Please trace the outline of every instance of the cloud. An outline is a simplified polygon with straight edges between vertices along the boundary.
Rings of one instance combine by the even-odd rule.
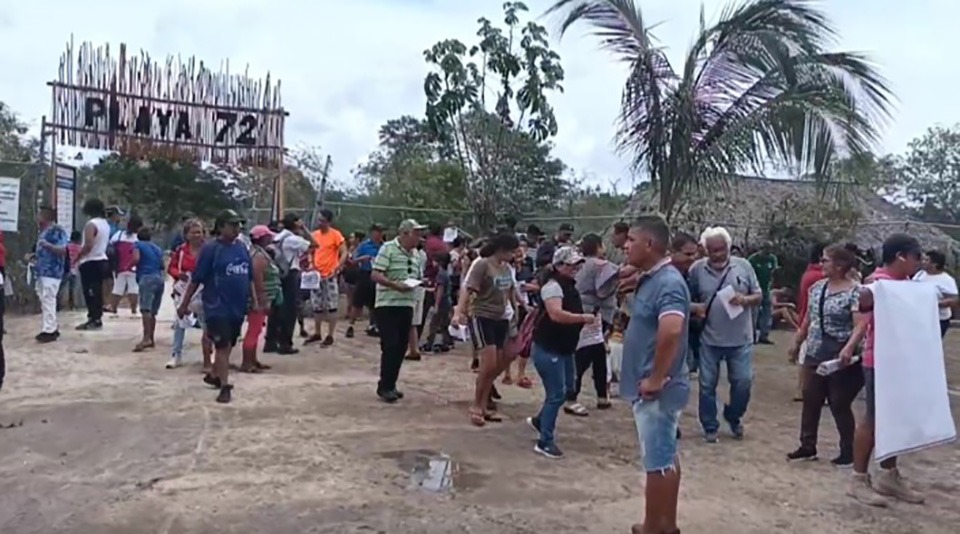
[[[376,146],[377,130],[388,118],[423,112],[422,80],[427,71],[421,52],[439,40],[452,37],[473,42],[479,17],[501,20],[500,3],[488,0],[273,0],[168,0],[162,3],[101,0],[95,3],[48,0],[41,2],[7,2],[0,10],[0,62],[5,69],[0,81],[0,96],[27,120],[37,125],[40,116],[49,113],[50,97],[45,82],[56,77],[59,54],[72,32],[77,39],[148,50],[155,59],[170,54],[192,55],[215,66],[228,57],[232,72],[248,68],[251,75],[282,78],[284,103],[291,113],[286,134],[288,145],[317,144],[334,156],[335,174],[341,179]],[[959,40],[952,26],[960,16],[960,2],[928,0],[912,4],[875,0],[868,10],[856,2],[823,2],[840,32],[839,47],[869,52],[893,84],[898,96],[897,115],[883,138],[884,150],[898,151],[933,122],[957,120],[949,105],[960,77],[949,65]],[[560,127],[555,149],[568,165],[606,185],[611,177],[628,177],[627,160],[614,154],[612,139],[624,72],[581,27],[574,27],[561,42],[554,41],[566,71],[565,92],[552,96]],[[642,0],[647,23],[661,23],[654,32],[677,64],[697,31],[700,0]],[[715,17],[726,1],[705,0],[707,18]],[[531,13],[538,17],[551,3],[547,0],[530,0]],[[553,31],[556,21],[542,20]]]

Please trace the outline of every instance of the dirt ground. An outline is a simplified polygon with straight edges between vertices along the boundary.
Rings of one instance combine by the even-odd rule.
[[[626,532],[642,515],[642,479],[636,467],[637,448],[634,426],[625,403],[582,419],[560,416],[558,441],[568,457],[557,462],[533,454],[534,435],[523,419],[538,409],[542,391],[502,386],[504,423],[479,429],[469,426],[466,413],[474,378],[463,350],[405,364],[400,381],[407,398],[392,407],[376,401],[378,347],[371,338],[339,339],[333,349],[309,348],[293,357],[268,356],[263,360],[275,367],[268,374],[237,376],[233,405],[216,405],[214,392],[202,386],[199,371],[199,331],[189,334],[190,365],[174,371],[163,370],[170,344],[169,322],[160,325],[157,350],[132,354],[140,323],[124,310],[99,332],[79,333],[71,328],[82,319],[79,313],[61,313],[64,335],[58,343],[38,347],[33,341],[39,317],[7,318],[8,379],[0,401],[0,432],[0,534],[217,533],[457,533]],[[681,524],[684,534],[807,533],[957,533],[960,519],[960,453],[955,445],[912,455],[902,462],[904,473],[928,495],[924,506],[896,504],[886,511],[863,507],[843,495],[849,472],[835,470],[825,461],[788,466],[783,455],[797,445],[799,405],[791,402],[796,371],[785,363],[786,333],[778,333],[775,347],[758,349],[755,359],[756,375],[745,440],[708,445],[699,438],[694,401],[683,418]],[[960,414],[960,332],[949,335],[948,364],[955,414]],[[822,421],[821,455],[829,459],[836,451],[836,433],[827,410]],[[594,404],[590,385],[585,385],[587,406]]]

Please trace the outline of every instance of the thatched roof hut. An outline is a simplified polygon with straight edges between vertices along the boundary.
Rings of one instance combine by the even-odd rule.
[[[935,226],[910,217],[905,210],[864,188],[849,186],[835,186],[824,192],[811,182],[779,179],[745,178],[736,181],[727,188],[689,199],[672,219],[674,228],[697,235],[708,226],[724,226],[729,230],[736,244],[745,248],[751,248],[767,241],[772,227],[791,227],[815,230],[830,240],[855,242],[863,248],[877,249],[889,234],[900,232],[912,235],[919,239],[925,248],[936,248],[960,258],[960,243]],[[657,206],[652,190],[638,192],[629,210],[631,215],[656,212]]]

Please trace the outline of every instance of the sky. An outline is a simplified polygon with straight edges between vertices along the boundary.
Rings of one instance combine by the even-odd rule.
[[[72,34],[76,42],[126,43],[129,50],[145,49],[155,59],[171,54],[192,55],[213,65],[228,57],[233,69],[247,64],[251,76],[271,76],[282,80],[283,104],[290,113],[286,128],[287,147],[318,146],[333,157],[335,179],[349,181],[350,171],[376,148],[378,127],[387,120],[407,114],[422,116],[425,104],[421,82],[428,71],[421,52],[441,39],[454,38],[473,43],[479,16],[502,22],[501,0],[120,0],[36,0],[32,2],[0,2],[0,98],[37,130],[42,115],[50,113],[50,91],[44,83],[56,78],[59,58]],[[885,129],[881,152],[903,152],[908,142],[934,124],[952,125],[960,120],[960,113],[948,105],[960,85],[960,72],[951,65],[960,41],[955,22],[960,19],[960,0],[919,0],[909,3],[890,0],[826,0],[821,3],[841,33],[836,50],[867,52],[890,82],[897,99],[894,116]],[[586,27],[574,27],[561,41],[555,34],[557,19],[540,19],[554,35],[552,41],[566,71],[565,92],[551,95],[559,125],[555,154],[594,184],[623,191],[635,183],[625,160],[614,152],[612,140],[624,73],[587,33]],[[697,30],[701,2],[710,21],[716,18],[727,0],[642,0],[645,19],[659,24],[654,33],[677,66]],[[531,16],[540,17],[553,2],[549,0],[528,0]]]

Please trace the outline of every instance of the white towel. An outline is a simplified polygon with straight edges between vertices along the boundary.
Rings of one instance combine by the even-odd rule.
[[[874,298],[875,338],[875,415],[876,457],[878,461],[905,453],[929,448],[956,440],[956,430],[951,412],[940,333],[936,287],[931,284],[923,284],[907,281],[889,281],[883,280],[871,285]]]

